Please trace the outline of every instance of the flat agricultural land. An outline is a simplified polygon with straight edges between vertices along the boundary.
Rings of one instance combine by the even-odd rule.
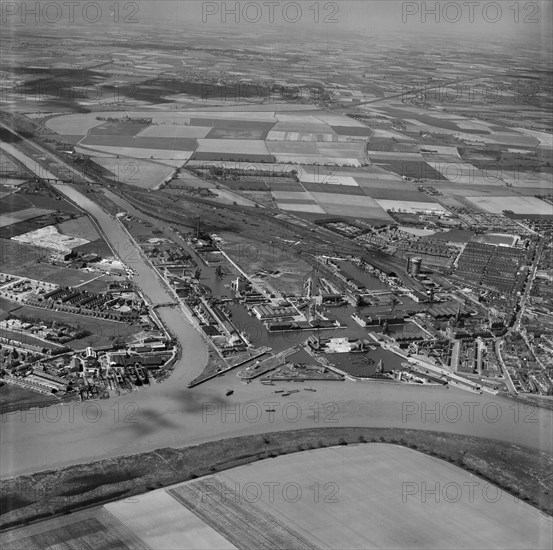
[[[54,117],[45,122],[46,127],[61,135],[79,135],[83,136],[87,135],[88,131],[97,126],[101,126],[103,122],[96,119],[97,113],[96,115],[90,114],[74,114]]]
[[[222,139],[198,139],[198,147],[197,152],[202,153],[225,153],[263,155],[269,154],[264,141],[260,140],[236,140],[238,141]]]
[[[127,123],[124,121],[110,122],[104,122],[100,125],[92,128],[88,131],[88,135],[102,135],[125,136],[134,136],[138,134],[143,130],[149,126],[149,124],[139,123]]]
[[[511,171],[503,170],[498,174],[501,179],[506,182],[517,188],[529,188],[540,189],[545,194],[549,194],[553,188],[553,177],[551,174],[535,172],[529,172]]]
[[[308,450],[227,469],[221,472],[96,507],[2,533],[2,548],[22,550],[62,546],[70,550],[87,547],[94,542],[96,548],[161,548],[270,550],[276,548],[311,550],[330,548],[365,549],[395,549],[552,548],[552,518],[478,477],[445,461],[405,447],[380,443],[372,443]],[[114,485],[123,476],[101,472],[102,482]],[[174,463],[174,450],[161,449],[161,453]],[[119,500],[126,493],[124,488],[119,494]]]
[[[370,197],[330,193],[317,193],[315,192],[311,194],[317,202],[324,210],[328,214],[334,216],[354,217],[363,218],[378,219],[389,222],[391,218],[379,204],[375,200]]]
[[[326,174],[322,173],[309,173],[303,170],[299,177],[301,183],[310,183],[327,184],[343,186],[352,186],[357,187],[358,185],[357,181],[352,177],[329,173]]]
[[[58,231],[62,234],[84,239],[88,241],[94,241],[100,238],[100,236],[89,218],[85,216],[80,217],[72,220],[68,220],[62,223],[57,225]]]
[[[510,197],[484,196],[470,196],[466,198],[472,205],[476,209],[484,212],[495,213],[501,213],[505,210],[509,210],[517,214],[527,214],[546,215],[553,216],[553,207],[549,204],[537,198],[533,197],[514,196]]]
[[[160,185],[173,171],[174,167],[169,165],[156,162],[151,162],[142,159],[129,157],[110,158],[108,157],[92,157],[91,160],[108,170],[112,173],[115,180],[121,183],[133,185],[147,189],[152,189]],[[178,161],[173,164],[178,164]]]
[[[320,206],[315,203],[305,203],[283,202],[279,202],[278,205],[281,210],[293,212],[298,212],[316,214],[326,214],[325,210]]]
[[[442,211],[445,209],[440,205],[433,202],[415,202],[404,200],[385,200],[379,199],[375,201],[384,209],[387,210],[410,213],[429,211]]]
[[[75,149],[79,153],[92,156],[98,156],[98,153],[106,153],[110,155],[118,155],[121,157],[131,157],[134,159],[142,159],[170,160],[185,161],[189,159],[193,154],[192,150],[187,151],[172,149],[159,149],[132,147],[121,147],[96,145],[94,146],[76,146]]]
[[[8,214],[2,214],[0,221],[0,227],[5,227],[28,220],[44,216],[53,212],[52,210],[31,207]]]
[[[134,534],[147,544],[149,548],[158,549],[178,548],[185,550],[191,550],[232,549],[237,548],[221,534],[204,522],[198,514],[179,504],[176,498],[166,491],[154,491],[154,492],[129,499],[106,505],[105,510],[131,529]]]
[[[205,138],[210,131],[210,127],[202,126],[183,126],[185,125],[156,124],[148,127],[141,132],[140,133],[140,137],[152,137],[175,138]]]
[[[341,184],[321,183],[301,183],[302,187],[308,192],[323,193],[333,193],[347,195],[370,196],[371,194],[367,192],[359,186],[354,186]]]
[[[196,147],[196,140],[192,138],[151,137],[138,137],[114,135],[89,135],[80,144],[92,147],[97,146],[122,148],[127,147],[143,149],[193,151]]]

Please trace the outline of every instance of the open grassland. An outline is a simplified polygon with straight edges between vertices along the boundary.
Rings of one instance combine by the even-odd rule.
[[[278,202],[278,207],[282,210],[293,212],[302,212],[316,214],[325,214],[326,212],[321,206],[314,203],[298,203],[284,202],[280,201],[282,202]]]
[[[350,186],[357,187],[358,185],[357,181],[352,176],[345,176],[331,173],[331,171],[327,171],[327,173],[309,173],[303,169],[299,177],[301,183],[309,183],[326,184],[342,186]]]
[[[492,175],[497,174],[497,177],[518,189],[528,189],[541,192],[544,194],[548,194],[552,192],[553,186],[553,177],[551,174],[535,172],[525,172],[501,170],[495,172],[491,171]]]
[[[91,114],[77,114],[57,116],[49,119],[45,122],[46,127],[61,135],[76,135],[85,136],[93,127],[100,126],[104,123],[96,118],[100,113],[95,114],[89,113]],[[122,114],[120,118],[124,118]]]
[[[90,334],[85,337],[69,341],[65,345],[72,347],[73,349],[82,350],[88,346],[99,347],[112,345],[115,339],[125,341],[131,338],[135,334],[141,331],[140,327],[103,319],[98,319],[81,315],[56,311],[52,309],[44,309],[27,306],[23,306],[11,312],[16,317],[32,320],[36,322],[41,320],[50,322],[55,321],[88,331]]]
[[[57,225],[58,231],[62,234],[84,239],[90,242],[99,239],[100,237],[95,227],[87,216],[82,216],[75,219],[69,220]]]
[[[45,195],[41,195],[18,193],[14,193],[4,196],[0,205],[0,214],[12,213],[27,208],[32,207],[68,213],[81,213],[76,207],[64,200],[57,200],[51,197]]]
[[[335,194],[366,196],[371,194],[366,192],[361,187],[341,184],[323,183],[301,183],[302,187],[308,192],[323,193],[337,193]],[[329,181],[333,181],[331,177]]]
[[[361,196],[330,193],[321,193],[313,192],[311,194],[324,211],[331,216],[340,216],[360,218],[367,218],[375,220],[390,221],[390,217],[375,200],[367,196]]]
[[[238,141],[222,139],[198,139],[198,153],[224,153],[243,154],[246,156],[250,154],[257,155],[266,155],[268,151],[264,141],[260,140],[238,140]]]
[[[311,195],[307,192],[285,191],[272,191],[272,194],[276,201],[295,202],[299,203],[304,202],[315,203],[315,201]]]
[[[167,138],[205,138],[210,131],[210,127],[202,126],[192,126],[161,124],[156,124],[148,127],[140,132],[140,137]]]
[[[441,205],[434,202],[414,202],[406,200],[385,200],[379,199],[375,201],[384,209],[399,212],[412,213],[430,211],[443,211],[444,209]],[[420,197],[426,197],[422,193]]]
[[[129,157],[133,159],[151,159],[177,161],[187,161],[192,155],[194,151],[187,151],[168,149],[147,149],[135,147],[125,147],[103,146],[99,145],[93,146],[81,146],[79,145],[74,148],[79,153],[96,157],[100,153],[108,153],[110,156],[115,155],[122,157]]]
[[[553,216],[553,207],[544,201],[534,197],[528,197],[516,196],[508,197],[486,196],[470,196],[465,198],[471,203],[474,208],[483,212],[496,213],[501,213],[504,211],[511,211],[517,214],[525,214]]]
[[[160,185],[174,171],[174,167],[169,165],[145,160],[137,158],[125,157],[121,158],[97,157],[92,157],[91,160],[108,170],[113,176],[116,181],[126,184],[133,185],[146,189],[152,189]],[[176,160],[175,165],[180,164]]]
[[[138,134],[144,129],[148,128],[149,124],[139,123],[127,123],[124,121],[119,121],[115,122],[105,122],[88,130],[88,135],[102,135],[123,136],[132,137]]]
[[[0,227],[5,227],[28,220],[44,216],[53,212],[52,210],[31,207],[8,214],[2,214],[0,221]]]
[[[80,144],[92,147],[98,146],[123,148],[128,147],[141,149],[193,151],[196,147],[196,140],[191,138],[150,137],[136,137],[109,135],[88,135]]]
[[[0,388],[0,409],[12,409],[20,405],[24,405],[30,402],[35,403],[57,403],[60,401],[52,395],[48,395],[32,391],[21,387],[6,383],[4,383]]]

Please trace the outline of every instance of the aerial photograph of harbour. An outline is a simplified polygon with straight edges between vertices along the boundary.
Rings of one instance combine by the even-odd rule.
[[[553,538],[553,2],[364,0],[232,1],[173,0],[99,1],[0,0],[0,547],[15,550],[180,550],[551,549]]]

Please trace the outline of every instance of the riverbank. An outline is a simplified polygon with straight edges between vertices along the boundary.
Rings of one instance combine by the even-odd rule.
[[[340,445],[386,443],[407,447],[454,464],[518,499],[522,500],[548,514],[553,515],[553,479],[541,480],[540,472],[553,469],[553,457],[541,452],[505,443],[471,437],[408,429],[348,428],[326,428],[265,433],[255,437],[239,437],[178,449],[165,448],[120,459],[106,460],[45,472],[38,476],[25,476],[3,481],[2,488],[5,503],[0,518],[0,529],[5,529],[116,500],[128,497],[264,459],[311,449]]]

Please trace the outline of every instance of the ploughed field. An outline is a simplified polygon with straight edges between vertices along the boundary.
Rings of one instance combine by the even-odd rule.
[[[81,548],[94,543],[99,547],[138,548],[227,548],[252,549],[293,548],[303,549],[336,548],[366,549],[371,548],[551,548],[553,519],[481,478],[445,461],[405,447],[380,443],[314,449],[263,460],[121,500],[4,533],[0,538],[4,548]]]

